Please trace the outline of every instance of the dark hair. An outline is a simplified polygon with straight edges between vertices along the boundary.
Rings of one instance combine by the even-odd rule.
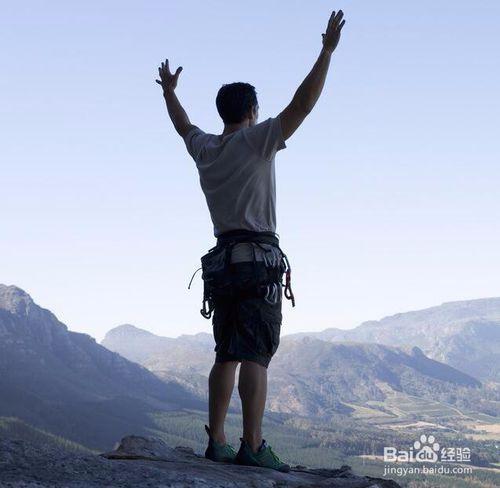
[[[216,99],[216,104],[218,112],[225,124],[236,123],[242,122],[250,110],[258,104],[255,87],[247,83],[239,82],[228,84],[224,84],[219,90]]]

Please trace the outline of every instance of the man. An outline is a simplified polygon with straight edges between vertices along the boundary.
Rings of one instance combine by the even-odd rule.
[[[276,117],[257,124],[259,107],[254,87],[246,83],[234,83],[221,86],[215,103],[225,126],[221,135],[207,134],[191,123],[175,94],[175,90],[182,67],[171,73],[167,59],[159,69],[159,83],[162,87],[169,115],[176,130],[184,140],[189,153],[196,162],[201,186],[206,198],[217,239],[215,251],[205,257],[204,280],[214,287],[207,298],[209,305],[201,311],[208,318],[214,312],[213,321],[216,357],[209,379],[209,425],[206,429],[209,439],[205,456],[213,461],[232,462],[287,471],[291,468],[281,461],[262,437],[261,426],[267,391],[267,367],[278,346],[281,322],[281,276],[286,267],[281,267],[283,260],[288,264],[278,245],[275,204],[275,153],[286,147],[285,141],[293,134],[313,108],[322,91],[332,55],[338,44],[344,23],[343,12],[332,13],[323,36],[321,51],[312,69],[297,90],[290,104]],[[224,423],[235,381],[236,367],[241,363],[238,388],[242,404],[243,433],[238,453],[226,442]],[[230,282],[215,284],[216,279],[207,279],[212,264],[220,262],[228,248],[230,252],[229,264],[215,276],[230,276]],[[284,295],[293,298],[288,283]]]

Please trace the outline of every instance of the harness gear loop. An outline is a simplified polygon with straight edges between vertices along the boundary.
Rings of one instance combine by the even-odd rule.
[[[188,286],[188,290],[190,289],[191,285],[196,274],[201,270],[202,270],[202,267],[201,267],[197,269],[193,274],[189,282]]]
[[[295,299],[291,286],[291,267],[288,260],[287,256],[280,250],[282,253],[283,259],[285,262],[287,267],[285,275],[285,283],[284,294],[286,299],[291,300],[292,304],[292,307],[295,307]]]
[[[209,299],[208,298],[204,298],[202,302],[202,308],[200,311],[201,314],[204,318],[209,319],[211,318],[214,308],[213,302]]]
[[[286,298],[292,302],[292,307],[295,307],[295,299],[291,286],[291,271],[287,269],[286,274],[286,282],[284,290],[284,294]]]

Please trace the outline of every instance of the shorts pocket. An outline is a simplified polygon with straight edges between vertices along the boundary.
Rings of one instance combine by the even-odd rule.
[[[234,317],[233,308],[231,302],[226,299],[217,299],[215,302],[214,313],[212,321],[214,339],[216,344],[214,350],[216,352],[227,349],[231,339],[231,334]]]
[[[281,301],[273,305],[264,302],[261,308],[261,315],[262,337],[265,342],[265,346],[266,352],[269,356],[273,356],[277,351],[280,341],[280,337],[282,318],[281,305]]]

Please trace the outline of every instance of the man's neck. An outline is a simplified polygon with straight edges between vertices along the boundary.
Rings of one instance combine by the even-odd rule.
[[[231,124],[226,124],[225,123],[223,132],[220,137],[223,137],[234,132],[243,128],[245,128],[249,127],[249,120],[247,119],[239,123]]]

